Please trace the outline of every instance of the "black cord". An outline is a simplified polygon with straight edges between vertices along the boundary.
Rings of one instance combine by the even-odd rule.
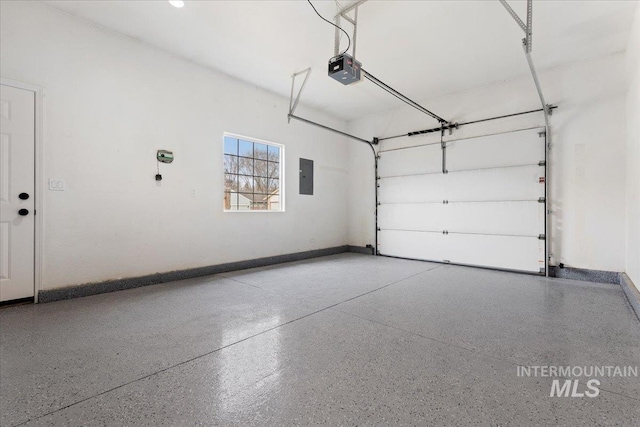
[[[384,86],[378,83],[376,80],[370,79],[370,81],[376,85],[401,101],[405,103],[407,103],[407,101],[395,93],[392,89],[388,89]],[[412,104],[408,104],[408,105],[413,106]],[[421,112],[423,111],[421,110],[420,110]]]
[[[347,36],[348,40],[348,45],[346,49],[342,52],[342,54],[346,53],[349,50],[351,41],[350,42],[350,37],[349,35],[344,29],[330,21],[326,19],[321,15],[319,13],[311,2],[310,0],[307,0],[317,15],[326,22],[330,24],[340,30]]]
[[[446,120],[436,115],[422,106],[399,92],[377,78],[367,71],[363,69],[361,70],[369,80],[381,88],[395,96],[399,99],[411,106],[426,114],[442,123],[446,123]]]

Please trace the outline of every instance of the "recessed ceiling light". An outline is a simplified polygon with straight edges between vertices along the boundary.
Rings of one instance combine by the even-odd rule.
[[[184,5],[184,1],[180,0],[169,0],[169,3],[173,6],[177,8],[182,8]]]

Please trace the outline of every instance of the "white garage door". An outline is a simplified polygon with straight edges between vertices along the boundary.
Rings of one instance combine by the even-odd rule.
[[[378,223],[379,230],[379,253],[383,255],[539,273],[544,273],[545,261],[545,202],[545,146],[544,127],[446,142],[446,166],[447,173],[443,173],[443,152],[440,143],[386,151],[382,149],[379,162],[380,177]]]

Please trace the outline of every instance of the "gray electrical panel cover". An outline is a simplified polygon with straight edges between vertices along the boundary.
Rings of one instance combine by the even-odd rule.
[[[314,173],[313,160],[311,160],[300,158],[300,163],[299,190],[300,194],[305,195],[313,195],[314,185],[313,181],[314,179]]]

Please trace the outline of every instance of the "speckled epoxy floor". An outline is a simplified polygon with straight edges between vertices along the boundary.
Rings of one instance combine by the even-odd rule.
[[[516,365],[640,365],[640,325],[617,285],[597,284],[346,253],[313,260],[219,275],[47,304],[0,309],[0,425],[221,425],[226,426],[317,425],[640,425],[640,378],[601,378],[600,395],[594,398],[549,398],[551,378],[521,378],[516,375]]]

